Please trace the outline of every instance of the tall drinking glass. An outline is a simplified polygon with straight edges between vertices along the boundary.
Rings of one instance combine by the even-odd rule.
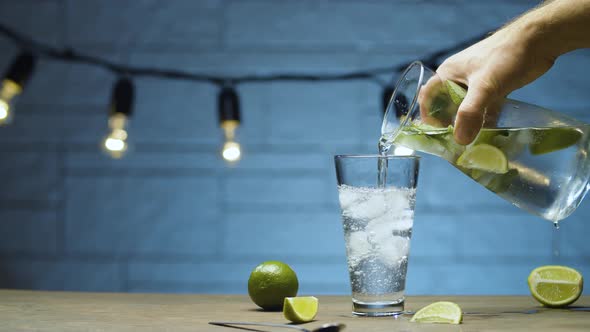
[[[419,157],[415,156],[345,155],[336,155],[335,162],[350,281],[352,292],[353,314],[363,316],[386,316],[400,314],[404,308],[406,276],[414,215],[416,188],[419,170]]]

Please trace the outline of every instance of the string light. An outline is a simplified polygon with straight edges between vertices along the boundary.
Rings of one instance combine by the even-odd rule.
[[[32,75],[35,66],[36,60],[34,56],[27,52],[23,52],[16,57],[5,73],[0,88],[0,125],[4,125],[8,124],[12,121],[14,110],[14,104],[17,96],[21,94],[26,84]]]
[[[80,53],[70,48],[58,48],[47,43],[39,42],[0,23],[0,34],[11,40],[18,46],[32,51],[20,55],[7,72],[0,91],[0,125],[10,120],[14,97],[20,93],[32,73],[37,56],[58,61],[83,64],[102,68],[119,76],[134,77],[148,77],[209,83],[221,87],[219,99],[220,125],[224,132],[225,140],[222,151],[223,158],[229,162],[237,162],[241,156],[241,147],[235,138],[240,122],[238,96],[233,87],[239,84],[282,81],[301,82],[319,82],[365,80],[373,81],[383,85],[381,76],[399,73],[404,70],[411,61],[392,66],[338,73],[322,73],[318,74],[300,73],[282,73],[263,75],[226,76],[195,73],[179,70],[125,65],[87,54]],[[126,129],[133,102],[133,85],[130,79],[121,79],[116,84],[111,102],[109,122],[110,132],[102,143],[103,149],[114,158],[121,158],[128,150],[128,135]],[[443,49],[433,52],[422,58],[424,63],[434,68],[441,57],[460,50],[486,37],[487,32]],[[385,111],[385,99],[389,100],[393,90],[386,86],[382,96],[382,111]],[[233,86],[226,86],[229,81]]]
[[[221,87],[230,81],[233,85],[247,83],[281,81],[301,81],[316,82],[358,80],[371,80],[378,81],[378,75],[391,75],[402,71],[413,61],[409,61],[393,66],[383,67],[340,73],[307,74],[283,73],[264,75],[223,76],[219,75],[210,75],[177,70],[170,70],[147,67],[126,66],[103,58],[81,53],[69,48],[61,49],[46,43],[39,42],[19,33],[7,26],[0,23],[0,34],[12,40],[17,45],[34,50],[36,55],[65,62],[78,63],[104,68],[118,75],[123,74],[136,77],[140,76],[211,83]],[[422,58],[423,63],[434,66],[441,57],[452,52],[458,51],[486,37],[489,33],[487,32],[474,37],[431,53]]]
[[[240,124],[240,115],[239,98],[237,93],[233,87],[223,87],[220,92],[218,98],[218,108],[220,127],[223,129],[225,141],[221,151],[223,159],[230,163],[234,163],[240,160],[241,156],[241,146],[236,140],[236,131]]]
[[[109,120],[108,122],[109,132],[102,142],[102,147],[105,152],[113,158],[117,159],[121,158],[128,152],[129,148],[127,128],[129,116],[131,115],[133,109],[134,95],[134,87],[132,81],[128,78],[120,78],[115,84],[112,93],[109,111]]]

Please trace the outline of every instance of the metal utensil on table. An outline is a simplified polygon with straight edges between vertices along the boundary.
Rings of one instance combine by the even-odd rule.
[[[464,310],[463,315],[470,315],[479,316],[484,315],[497,316],[503,314],[535,314],[539,312],[539,310],[535,309],[527,309],[525,310],[501,311],[499,312],[485,312],[469,311],[465,311]],[[411,311],[404,311],[403,314],[406,315],[413,315],[417,312]]]
[[[242,328],[239,326],[261,326],[272,327],[289,328],[298,330],[304,332],[337,332],[342,330],[345,328],[345,324],[339,323],[328,323],[324,324],[319,327],[312,330],[307,329],[296,325],[283,324],[267,323],[239,322],[224,322],[220,321],[218,322],[209,322],[209,324],[214,325],[236,328]]]

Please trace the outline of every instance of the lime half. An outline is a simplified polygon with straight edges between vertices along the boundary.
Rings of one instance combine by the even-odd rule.
[[[530,152],[534,155],[544,154],[563,149],[571,146],[577,143],[582,138],[582,132],[573,127],[557,127],[555,128],[551,128],[535,130],[533,133],[533,141],[530,145]]]
[[[421,309],[412,317],[411,322],[426,323],[436,323],[457,324],[461,323],[463,314],[461,308],[456,304],[452,302],[442,301],[438,302],[435,302],[426,306]]]
[[[533,297],[542,304],[549,307],[562,307],[573,303],[579,298],[583,290],[583,277],[578,271],[572,268],[564,266],[542,266],[533,270],[528,277],[528,282],[529,288]]]
[[[318,304],[319,302],[317,298],[312,296],[305,297],[287,297],[284,299],[283,312],[285,318],[290,321],[296,323],[303,323],[312,321],[315,317],[317,313],[318,309]]]
[[[466,96],[467,90],[462,87],[458,84],[453,81],[449,80],[446,80],[445,83],[448,93],[451,99],[455,105],[460,105]]]
[[[470,169],[475,169],[498,174],[503,174],[508,172],[508,162],[504,153],[499,149],[494,146],[487,144],[478,144],[480,145],[475,145],[468,148],[461,154],[457,160],[457,165],[463,167]]]
[[[282,309],[283,303],[285,297],[293,297],[297,295],[299,285],[297,276],[290,266],[280,261],[266,261],[257,266],[251,273],[248,282],[248,293],[253,302],[260,307],[266,310],[278,310]]]

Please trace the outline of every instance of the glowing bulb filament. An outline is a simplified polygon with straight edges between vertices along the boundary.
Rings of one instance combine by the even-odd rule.
[[[222,156],[226,161],[230,162],[234,162],[238,161],[241,157],[241,149],[240,144],[235,141],[235,132],[239,125],[239,121],[235,120],[226,120],[221,122],[221,128],[223,129],[225,138],[225,143],[222,149]]]
[[[105,141],[105,146],[109,151],[120,152],[126,149],[126,144],[124,140],[108,137]]]
[[[109,119],[109,126],[111,130],[107,137],[103,140],[103,150],[113,158],[119,159],[124,156],[128,149],[128,145],[127,141],[128,135],[127,131],[125,129],[127,121],[127,117],[123,114],[119,113],[114,113]]]
[[[229,141],[224,144],[223,148],[222,155],[225,160],[229,162],[234,162],[239,160],[241,156],[241,149],[239,143],[231,141]]]
[[[10,117],[10,107],[8,103],[3,100],[0,100],[0,124],[7,122]]]
[[[104,139],[103,143],[103,147],[106,153],[107,153],[112,157],[118,159],[123,157],[128,148],[128,145],[126,141],[127,133],[123,130],[117,130],[112,132]]]
[[[16,83],[11,80],[6,79],[2,81],[2,85],[0,89],[0,125],[7,124],[9,123],[12,117],[12,112],[11,105],[14,101],[14,97],[18,95],[23,89]]]

